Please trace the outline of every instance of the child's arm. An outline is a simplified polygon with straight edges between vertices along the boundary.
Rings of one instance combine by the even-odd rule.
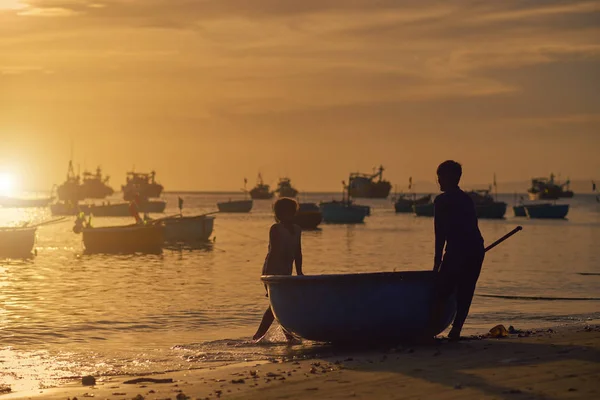
[[[298,247],[297,252],[295,256],[295,261],[296,271],[297,275],[303,275],[302,268],[303,260],[301,244],[301,238],[300,238]]]
[[[444,221],[442,207],[439,200],[436,197],[436,201],[434,201],[434,222],[435,242],[435,246],[434,265],[433,270],[438,273],[442,260],[442,255],[446,240],[443,223]]]

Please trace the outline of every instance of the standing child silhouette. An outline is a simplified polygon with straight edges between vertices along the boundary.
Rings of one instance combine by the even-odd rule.
[[[442,194],[436,197],[434,203],[434,218],[435,242],[434,271],[438,273],[432,321],[435,324],[440,316],[446,299],[456,290],[457,311],[452,328],[448,336],[452,340],[458,340],[464,323],[467,317],[484,258],[484,242],[479,229],[475,206],[471,197],[460,189],[459,184],[462,173],[462,166],[451,159],[440,164],[437,170],[438,181]]]
[[[298,203],[294,200],[290,198],[281,198],[275,202],[274,207],[275,215],[277,222],[271,226],[269,236],[269,249],[263,266],[262,275],[292,275],[293,269],[293,264],[295,263],[297,275],[303,275],[302,270],[301,228],[293,223],[293,219],[297,212],[298,208]],[[266,333],[274,320],[274,316],[270,306],[265,312],[261,322],[257,331],[252,338],[259,341]],[[287,339],[292,340],[293,336],[284,330]]]

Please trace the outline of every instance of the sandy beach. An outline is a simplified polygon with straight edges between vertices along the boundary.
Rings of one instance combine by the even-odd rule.
[[[585,399],[598,397],[600,374],[600,325],[584,325],[530,331],[511,335],[507,338],[471,338],[455,343],[439,340],[429,345],[403,346],[379,350],[357,351],[338,349],[333,355],[301,360],[274,360],[270,362],[235,364],[220,368],[184,371],[144,377],[124,377],[100,378],[95,386],[83,386],[81,381],[68,383],[60,387],[31,392],[11,393],[1,396],[5,400],[33,398],[46,399],[78,399],[90,397],[102,399],[209,399],[213,398],[312,399],[378,398],[383,399],[425,398],[448,399],[468,398],[487,399]]]

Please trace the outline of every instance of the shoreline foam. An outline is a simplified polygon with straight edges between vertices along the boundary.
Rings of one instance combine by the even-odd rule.
[[[92,398],[109,399],[151,399],[260,398],[264,399],[287,398],[302,399],[325,398],[334,399],[357,398],[411,398],[415,397],[443,399],[466,398],[490,399],[495,398],[594,398],[599,396],[600,364],[600,325],[573,325],[518,334],[502,339],[476,338],[455,343],[439,340],[433,345],[401,346],[390,349],[364,351],[339,349],[333,356],[271,362],[238,363],[216,368],[182,371],[148,376],[154,379],[173,379],[172,383],[148,383],[124,384],[132,377],[113,377],[100,379],[95,386],[82,386],[80,381],[68,383],[59,387],[28,392],[12,393],[0,396],[1,400],[34,398],[43,399]]]

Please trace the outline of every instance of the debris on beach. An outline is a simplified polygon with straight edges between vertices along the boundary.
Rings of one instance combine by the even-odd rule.
[[[11,388],[9,385],[5,385],[1,384],[0,387],[0,394],[3,394],[10,393],[12,389]]]
[[[508,337],[509,333],[507,329],[501,324],[499,324],[490,329],[489,333],[489,337],[494,338],[501,338]]]
[[[92,386],[96,384],[96,379],[92,376],[91,376],[87,375],[89,376],[84,376],[82,379],[82,385],[85,386]]]

